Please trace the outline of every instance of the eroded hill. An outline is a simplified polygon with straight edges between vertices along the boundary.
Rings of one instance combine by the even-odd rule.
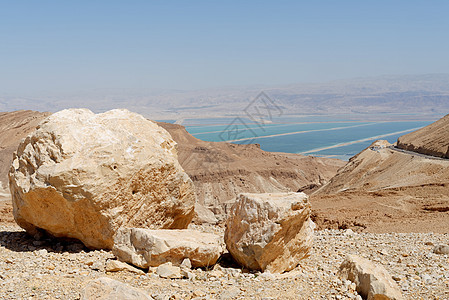
[[[360,228],[373,232],[446,232],[449,227],[449,160],[434,159],[411,153],[405,153],[395,150],[387,141],[377,141],[349,161],[328,184],[319,189],[312,197],[312,202],[316,215],[317,222],[323,227]]]
[[[238,145],[221,142],[206,142],[198,139],[189,134],[183,126],[166,123],[157,123],[167,130],[178,144],[178,159],[184,169],[189,175],[195,184],[199,202],[219,213],[223,203],[230,201],[238,194],[242,192],[269,192],[296,191],[302,187],[312,185],[320,186],[325,183],[336,174],[337,170],[345,164],[342,160],[310,157],[296,154],[264,152],[257,144],[245,145]]]
[[[447,115],[436,122],[416,131],[400,137],[397,143],[397,147],[405,150],[412,151],[432,156],[449,158],[449,115]]]

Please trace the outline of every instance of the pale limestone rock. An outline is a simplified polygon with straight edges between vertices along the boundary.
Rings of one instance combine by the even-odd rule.
[[[89,281],[82,291],[81,296],[81,300],[108,300],[112,299],[129,300],[149,300],[153,298],[138,289],[134,288],[129,285],[116,280],[111,279],[106,277],[102,277],[97,279]]]
[[[115,260],[111,260],[107,261],[105,269],[108,272],[112,272],[127,271],[138,274],[146,274],[141,270],[136,268],[123,262]]]
[[[122,228],[116,233],[113,252],[119,260],[130,263],[141,268],[155,267],[167,262],[171,262],[179,267],[185,258],[189,259],[193,267],[205,267],[214,265],[224,250],[220,245],[220,237],[214,234],[201,232],[189,229],[181,230],[154,230],[138,228]]]
[[[156,273],[161,277],[164,278],[174,279],[178,279],[183,277],[181,274],[181,268],[177,266],[173,266],[171,262],[167,262],[157,267]]]
[[[219,221],[218,220],[213,212],[209,209],[198,203],[195,203],[194,212],[193,222],[197,224],[215,224]]]
[[[390,274],[381,266],[361,257],[354,255],[347,255],[346,259],[343,262],[340,267],[340,273],[343,279],[347,279],[355,283],[357,292],[365,299],[371,300],[382,299],[389,300],[387,299],[396,300],[403,299],[399,286],[394,282]]]
[[[226,223],[225,242],[228,250],[237,262],[249,269],[263,271],[267,270],[273,273],[280,273],[291,270],[297,266],[300,260],[308,256],[313,240],[314,223],[310,220],[311,207],[307,197],[304,193],[267,193],[263,194],[240,194],[231,209]]]
[[[41,228],[58,237],[67,237],[79,239],[87,246],[93,248],[112,248],[114,234],[120,226],[152,228],[186,228],[193,217],[195,198],[193,183],[178,163],[175,143],[167,131],[140,115],[124,110],[113,110],[97,115],[86,109],[68,109],[54,114],[41,123],[37,129],[21,142],[14,159],[9,176],[15,219],[18,224],[32,234],[37,233],[37,228]]]
[[[182,268],[191,269],[192,267],[192,266],[191,262],[189,258],[186,258],[181,262],[180,267]]]
[[[433,250],[434,253],[437,254],[449,255],[449,245],[441,244],[436,246],[435,246]]]

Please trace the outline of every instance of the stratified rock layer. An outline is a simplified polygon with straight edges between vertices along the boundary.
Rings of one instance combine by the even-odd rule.
[[[132,264],[141,268],[155,267],[168,262],[172,263],[177,266],[181,265],[185,258],[189,258],[193,267],[207,267],[215,264],[223,251],[220,245],[220,237],[214,234],[201,232],[189,229],[183,230],[153,230],[138,228],[121,228],[116,234],[113,252],[118,259]]]
[[[312,245],[314,225],[310,218],[311,207],[307,197],[304,193],[267,193],[263,194],[240,194],[236,202],[232,207],[226,223],[225,240],[227,248],[236,261],[247,268],[254,270],[267,270],[273,273],[281,273],[295,268],[301,259],[307,257]]]
[[[176,144],[165,130],[140,115],[124,110],[113,110],[97,115],[86,109],[72,109],[61,111],[50,116],[37,129],[20,143],[9,174],[15,221],[33,235],[40,227],[55,236],[76,238],[82,241],[86,246],[96,248],[112,248],[114,234],[120,226],[152,228],[186,228],[192,219],[195,199],[193,183],[177,162]]]

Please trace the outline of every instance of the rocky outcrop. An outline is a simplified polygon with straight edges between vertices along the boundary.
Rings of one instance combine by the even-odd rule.
[[[56,113],[47,118],[43,123],[20,144],[9,174],[11,192],[13,200],[14,216],[17,223],[31,234],[35,234],[40,227],[55,236],[80,239],[86,246],[96,248],[112,248],[114,234],[120,226],[152,228],[186,228],[193,216],[193,209],[195,198],[193,183],[177,162],[176,145],[167,131],[141,116],[126,110],[114,110],[97,115],[86,109],[71,109]]]
[[[340,267],[340,273],[343,279],[347,279],[355,283],[357,292],[365,299],[372,300],[381,299],[390,300],[398,300],[403,299],[399,286],[394,282],[390,274],[381,266],[377,265],[366,259],[355,255],[347,255],[346,259],[343,262]]]
[[[129,285],[119,281],[106,277],[102,277],[97,279],[89,281],[82,291],[81,296],[81,300],[106,300],[115,299],[138,300],[149,300],[153,298],[148,295],[143,291],[135,288]]]
[[[423,128],[398,138],[397,147],[401,149],[407,150],[423,154],[439,157],[449,158],[449,115],[446,115],[445,117]]]
[[[230,253],[238,263],[252,270],[267,270],[273,273],[280,273],[291,270],[296,267],[301,259],[307,257],[312,245],[314,225],[310,218],[311,207],[307,197],[304,193],[267,193],[263,194],[240,194],[236,202],[232,207],[226,223],[225,242]]]
[[[141,268],[155,267],[165,263],[170,262],[177,266],[181,264],[185,258],[190,259],[192,267],[206,267],[214,265],[222,253],[222,249],[220,245],[220,237],[214,234],[201,232],[189,229],[185,230],[153,230],[138,228],[121,228],[116,234],[113,252],[119,260],[130,263]]]

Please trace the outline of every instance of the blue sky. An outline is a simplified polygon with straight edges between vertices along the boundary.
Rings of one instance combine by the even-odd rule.
[[[92,89],[107,89],[120,88],[136,90],[159,89],[197,89],[223,86],[264,84],[275,85],[302,82],[315,82],[346,78],[394,74],[449,73],[449,1],[201,1],[44,1],[0,0],[0,94],[29,94],[48,91],[70,93]]]

